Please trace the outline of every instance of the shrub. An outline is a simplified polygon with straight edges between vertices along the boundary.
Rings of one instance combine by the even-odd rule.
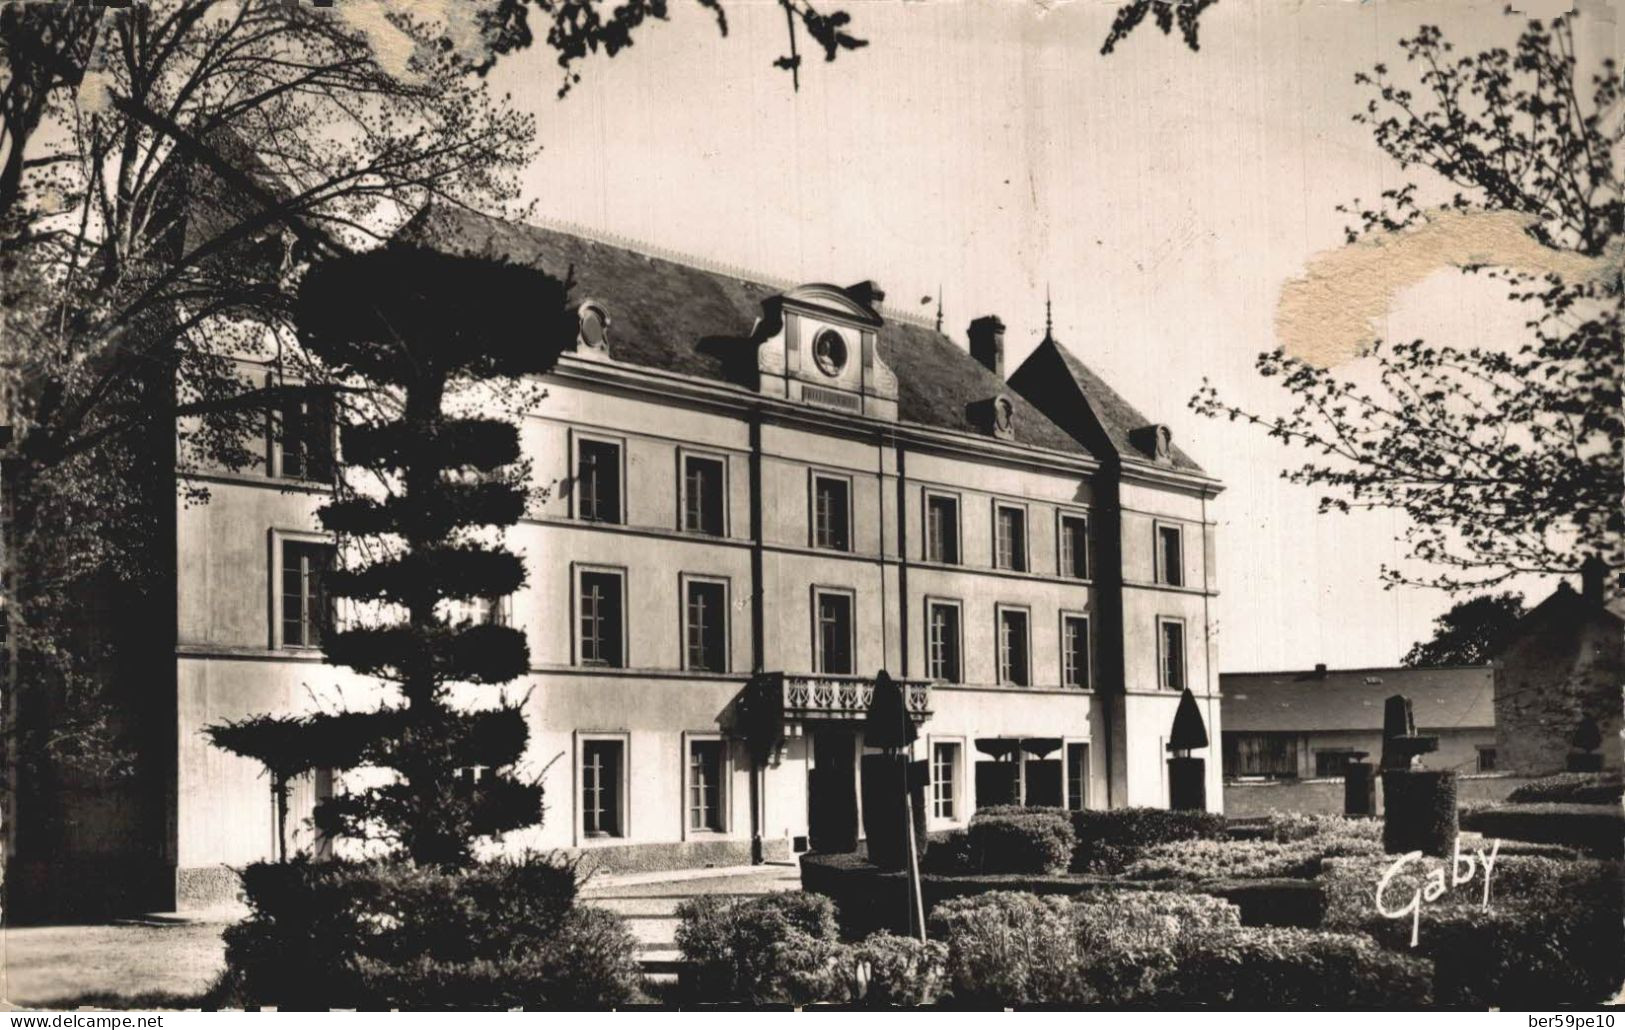
[[[1354,838],[1376,840],[1381,838],[1382,826],[1381,820],[1353,818],[1339,815],[1271,811],[1262,821],[1262,832],[1267,838],[1282,843],[1291,843],[1312,838]]]
[[[1459,831],[1457,800],[1458,790],[1457,775],[1453,770],[1397,769],[1382,773],[1384,805],[1383,836],[1385,849],[1392,854],[1419,850],[1431,855],[1446,856],[1452,853]]]
[[[1077,979],[1072,930],[1066,900],[1021,893],[996,891],[971,897],[951,900],[935,907],[930,918],[931,937],[945,942],[948,950],[946,978],[956,1004],[1023,1005],[1075,1001],[1070,992]]]
[[[930,847],[921,861],[921,872],[949,875],[977,872],[973,850],[968,832],[963,829],[930,834]]]
[[[1212,813],[1131,807],[1111,810],[1087,810],[1070,813],[1076,841],[1070,867],[1073,872],[1117,873],[1148,847],[1175,841],[1197,839],[1215,839],[1225,835],[1225,817]]]
[[[1501,854],[1493,868],[1489,908],[1483,908],[1482,870],[1464,885],[1452,888],[1422,909],[1416,953],[1434,960],[1434,996],[1439,1005],[1482,1007],[1530,1007],[1563,1004],[1590,1005],[1609,997],[1625,978],[1625,944],[1619,863]],[[1390,862],[1385,857],[1332,861],[1322,878],[1328,893],[1327,927],[1364,932],[1396,951],[1410,952],[1411,918],[1385,919],[1375,909],[1375,886]],[[1426,872],[1446,862],[1415,862],[1389,887],[1392,907],[1424,882]]]
[[[1155,978],[1153,992],[1158,1003],[1222,1004],[1258,1009],[1388,1007],[1420,1007],[1429,1004],[1431,968],[1425,960],[1388,950],[1367,936],[1278,927],[1244,927],[1217,932],[1204,932],[1185,942],[1170,969]]]
[[[677,945],[693,968],[690,990],[705,1001],[734,1001],[752,1004],[804,1004],[844,1000],[843,957],[832,903],[823,896],[799,891],[770,894],[736,901],[706,895],[684,902],[678,909]]]
[[[612,914],[575,907],[577,884],[574,866],[529,853],[451,873],[397,862],[296,862],[252,865],[243,873],[243,895],[251,909],[247,919],[225,930],[228,989],[243,1005],[276,1005],[287,1008],[376,1007],[414,1008],[608,1005],[634,998],[639,980],[632,938]]]
[[[1619,772],[1603,773],[1562,773],[1534,780],[1513,790],[1505,800],[1509,803],[1522,804],[1547,802],[1551,803],[1617,805],[1625,793],[1625,782]]]
[[[977,813],[970,823],[967,836],[973,863],[983,871],[997,873],[1063,873],[1067,870],[1074,848],[1074,835],[1070,820],[1062,810],[1037,808],[1019,809],[1003,807]]]
[[[1525,841],[1573,846],[1600,856],[1619,857],[1625,847],[1625,814],[1617,804],[1518,803],[1477,809],[1463,816],[1463,826],[1489,837],[1505,837]]]
[[[1325,858],[1365,854],[1382,854],[1381,842],[1369,836],[1315,836],[1283,844],[1273,840],[1189,840],[1157,845],[1145,851],[1125,868],[1124,875],[1136,879],[1157,879],[1168,878],[1198,880],[1309,877],[1317,875]]]
[[[947,948],[943,943],[881,933],[870,936],[849,950],[847,956],[850,997],[874,1006],[913,1007],[934,1004],[942,994],[946,978]]]

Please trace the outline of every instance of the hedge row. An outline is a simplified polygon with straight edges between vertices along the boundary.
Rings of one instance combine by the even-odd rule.
[[[1461,818],[1463,828],[1476,831],[1488,837],[1500,837],[1518,840],[1572,846],[1601,857],[1620,857],[1625,849],[1625,814],[1617,804],[1520,803],[1478,808],[1463,812]]]
[[[1603,773],[1562,773],[1534,780],[1518,787],[1507,796],[1506,801],[1514,804],[1550,803],[1618,805],[1625,794],[1625,782],[1618,771]]]
[[[1113,874],[1121,871],[1151,847],[1180,841],[1221,838],[1226,835],[1225,817],[1213,813],[1144,808],[1074,811],[1044,807],[992,806],[978,810],[966,831],[935,836],[927,858],[927,870],[942,873],[1078,873]]]

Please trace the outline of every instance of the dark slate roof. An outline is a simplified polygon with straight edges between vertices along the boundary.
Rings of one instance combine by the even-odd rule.
[[[1100,428],[1118,454],[1145,460],[1151,459],[1154,455],[1136,444],[1130,435],[1133,431],[1153,424],[1064,345],[1047,335],[1026,361],[1038,363],[1057,358],[1088,403]],[[1201,467],[1175,444],[1171,448],[1172,465],[1176,468],[1201,473]]]
[[[558,277],[575,276],[574,298],[593,298],[605,304],[611,316],[611,357],[632,364],[743,386],[724,357],[744,349],[766,300],[785,291],[777,287],[555,229],[511,222],[445,206],[433,206],[421,212],[397,234],[401,241],[448,251],[498,257],[536,266]],[[900,419],[928,426],[977,433],[966,407],[1004,392],[1011,399],[1016,443],[1087,456],[1087,449],[943,334],[910,322],[889,320],[879,329],[877,349],[898,380]]]
[[[1419,731],[1494,727],[1493,670],[1489,665],[1439,668],[1388,668],[1294,672],[1229,673],[1220,675],[1222,726],[1223,731],[1283,731],[1306,732],[1343,730],[1382,731],[1385,699],[1397,693],[1409,697]]]

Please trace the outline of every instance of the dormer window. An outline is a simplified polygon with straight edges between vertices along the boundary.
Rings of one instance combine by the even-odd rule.
[[[578,333],[577,348],[608,355],[608,331],[611,321],[605,307],[598,302],[589,300],[580,305],[577,312],[578,322]]]
[[[833,378],[839,375],[846,365],[848,357],[848,349],[844,337],[837,330],[827,329],[818,334],[814,342],[813,355],[818,368],[826,375]]]

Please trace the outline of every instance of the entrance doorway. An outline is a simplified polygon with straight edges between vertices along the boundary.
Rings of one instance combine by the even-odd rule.
[[[853,729],[833,728],[810,730],[812,738],[812,765],[808,775],[808,812],[810,844],[813,851],[829,853],[845,853],[855,849],[858,836],[856,754],[857,738]]]

